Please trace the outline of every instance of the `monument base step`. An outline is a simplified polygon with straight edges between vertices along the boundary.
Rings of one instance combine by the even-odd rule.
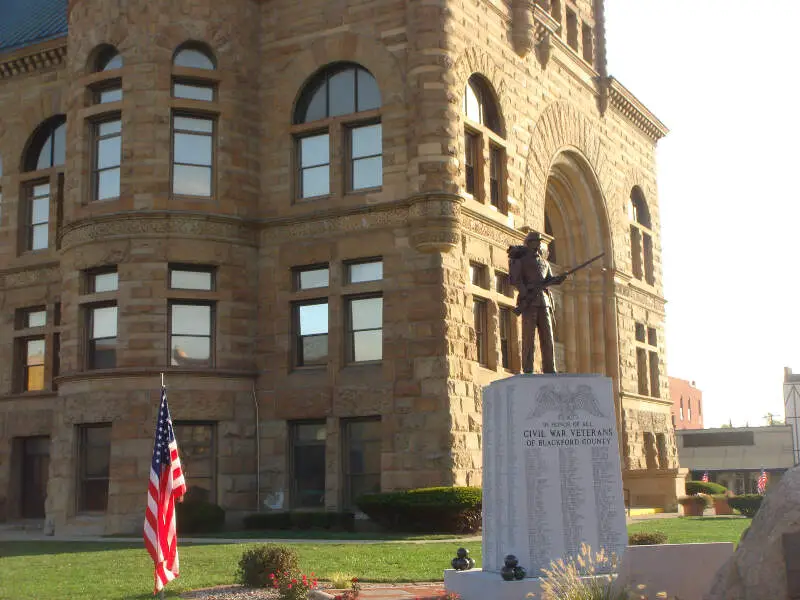
[[[444,571],[444,580],[445,588],[448,593],[457,593],[462,600],[524,600],[530,594],[534,594],[533,598],[541,598],[541,585],[544,580],[543,578],[528,578],[518,581],[504,581],[499,573],[474,569],[466,571],[458,571],[449,569]],[[606,579],[602,574],[599,578]]]

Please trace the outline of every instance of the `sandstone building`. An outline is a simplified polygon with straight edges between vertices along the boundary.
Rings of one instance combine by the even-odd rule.
[[[558,292],[557,354],[560,370],[608,374],[614,380],[626,489],[632,505],[669,505],[681,485],[666,374],[655,145],[667,130],[627,89],[606,73],[603,0],[75,0],[28,0],[0,18],[0,386],[0,519],[45,518],[47,529],[116,532],[140,527],[162,371],[190,488],[236,514],[267,507],[342,509],[364,490],[481,483],[481,385],[519,370],[519,324],[510,312],[506,249],[531,229],[552,235],[551,258],[559,270],[605,251],[605,257],[564,284]]]

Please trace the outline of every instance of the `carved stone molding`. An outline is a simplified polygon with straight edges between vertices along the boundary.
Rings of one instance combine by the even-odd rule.
[[[10,272],[0,273],[0,289],[9,289],[29,287],[35,285],[55,283],[60,282],[60,273],[58,265],[48,264],[47,265],[38,267],[30,267],[23,270],[17,270]]]
[[[551,51],[551,40],[558,37],[561,26],[547,11],[537,4],[532,7],[532,11],[534,20],[533,32],[537,58],[544,69],[547,65]]]
[[[630,121],[646,135],[655,142],[667,135],[669,131],[667,127],[650,111],[626,88],[613,77],[608,77],[608,95],[611,106],[623,116]]]
[[[411,238],[413,246],[421,252],[448,252],[457,246],[460,240],[461,205],[464,199],[455,194],[439,193],[432,193],[418,196],[412,198],[409,210],[409,224],[411,228]]]
[[[60,39],[56,44],[30,51],[30,49],[12,54],[4,59],[0,59],[0,79],[5,79],[34,72],[38,70],[59,66],[65,61],[67,54],[66,39]]]
[[[615,281],[615,294],[619,297],[632,303],[638,305],[661,315],[665,314],[665,305],[666,301],[661,297],[651,293],[638,289],[630,284],[621,284]]]
[[[604,140],[604,136],[599,133],[596,123],[568,102],[558,101],[547,106],[532,129],[526,168],[524,192],[523,196],[526,200],[524,211],[524,224],[543,229],[543,213],[547,184],[553,162],[560,153],[567,149],[580,154],[594,173],[603,196],[607,198],[614,189],[614,171]]]
[[[131,212],[110,214],[94,219],[74,222],[65,226],[60,238],[62,250],[83,244],[120,238],[127,238],[135,236],[171,236],[233,242],[252,246],[256,245],[255,233],[252,225],[238,219],[228,217],[189,213],[152,212],[146,213]]]
[[[482,238],[493,243],[499,247],[506,249],[508,246],[521,244],[524,240],[525,234],[496,222],[479,213],[464,206],[461,212],[461,223],[464,231]]]
[[[353,232],[375,228],[392,228],[405,226],[408,221],[409,201],[403,200],[397,202],[340,210],[321,211],[297,217],[273,219],[261,223],[263,242],[270,243],[299,239],[306,239],[316,236]]]

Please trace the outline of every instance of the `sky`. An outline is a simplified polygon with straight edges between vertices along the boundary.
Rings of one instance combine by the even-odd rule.
[[[800,373],[800,280],[792,272],[800,230],[799,155],[796,145],[800,138],[800,81],[797,64],[800,14],[800,0],[605,0],[608,73],[618,79],[671,130],[657,145],[657,172],[666,317],[667,374],[695,382],[703,394],[703,415],[706,428],[732,422],[734,426],[765,425],[768,411],[783,419],[782,380],[785,365]]]

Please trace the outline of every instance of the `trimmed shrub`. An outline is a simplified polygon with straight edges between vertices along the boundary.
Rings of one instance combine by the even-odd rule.
[[[711,482],[693,481],[687,481],[685,485],[686,495],[707,494],[711,495],[724,494],[727,492],[727,488],[719,484]]]
[[[422,531],[432,533],[473,533],[479,530],[481,524],[482,490],[477,487],[435,487],[394,492],[370,494],[363,496],[356,501],[358,507],[374,521],[385,528],[394,531]]]
[[[239,562],[236,578],[239,583],[249,587],[266,587],[271,586],[269,575],[277,573],[286,573],[295,574],[299,572],[299,562],[296,552],[285,546],[269,544],[254,547],[244,552]]]
[[[763,500],[763,496],[756,494],[747,494],[745,495],[733,496],[728,499],[729,506],[734,509],[739,511],[743,515],[751,518],[755,516],[759,509]]]
[[[650,532],[645,532],[633,533],[628,536],[628,545],[650,545],[667,544],[668,538],[665,533],[658,531],[652,531]]]
[[[342,531],[355,531],[355,517],[353,512],[325,512],[321,511],[313,512],[298,511],[294,512],[285,512],[256,513],[244,517],[244,528],[252,530],[278,530],[301,529],[321,529]]]
[[[177,527],[179,534],[196,533],[214,533],[223,529],[225,521],[225,510],[213,503],[200,501],[186,501],[176,504]]]

